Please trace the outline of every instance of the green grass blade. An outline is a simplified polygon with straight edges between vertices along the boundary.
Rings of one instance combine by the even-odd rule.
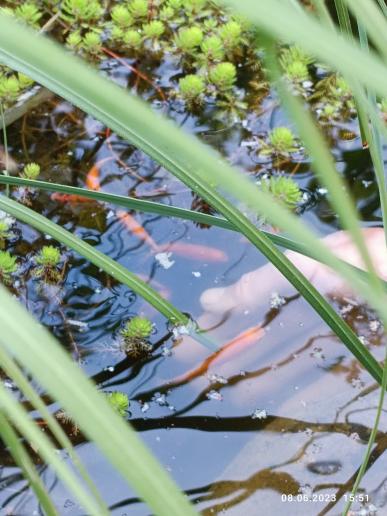
[[[216,192],[214,186],[221,184],[259,214],[263,214],[274,224],[286,230],[297,240],[303,241],[306,247],[313,249],[330,266],[341,273],[381,314],[383,320],[387,320],[385,296],[375,297],[371,288],[349,267],[345,265],[330,252],[301,221],[273,201],[271,196],[263,193],[246,178],[236,172],[221,159],[217,153],[184,134],[171,123],[158,117],[140,101],[107,81],[52,43],[30,33],[27,29],[23,29],[24,41],[29,33],[28,45],[20,45],[17,35],[21,30],[15,22],[9,32],[11,21],[7,19],[4,34],[0,31],[1,55],[6,56],[7,62],[21,69],[87,111],[149,154],[212,205],[246,236],[285,276],[307,300],[356,355],[376,379],[381,380],[381,368],[347,326],[334,312],[326,301],[294,267],[235,207]],[[5,35],[13,39],[11,47]],[[3,24],[0,16],[0,29]],[[3,51],[6,46],[10,52]]]
[[[187,501],[186,497],[178,491],[169,476],[152,456],[133,430],[129,426],[112,408],[104,396],[98,392],[93,384],[47,331],[32,319],[26,311],[0,286],[0,306],[6,306],[7,310],[0,310],[0,343],[11,353],[20,364],[28,370],[39,383],[79,425],[84,434],[95,443],[127,481],[148,504],[154,514],[168,516],[195,515],[194,511]],[[31,422],[23,409],[16,404],[14,400],[0,384],[0,401],[12,420],[29,439],[39,446],[39,450],[43,453],[41,433]],[[63,463],[55,453],[53,458],[45,448],[45,461],[61,470]]]
[[[8,213],[17,219],[32,226],[45,234],[48,234],[55,239],[78,253],[111,276],[127,286],[146,300],[170,321],[175,324],[187,324],[188,318],[184,315],[166,300],[165,300],[152,288],[118,263],[97,250],[82,240],[41,215],[26,207],[10,199],[0,196],[0,209]]]
[[[387,56],[387,20],[382,14],[380,10],[372,0],[358,0],[354,2],[350,0],[343,0],[348,6],[357,20],[359,20],[367,32],[369,37],[373,42],[382,55]]]
[[[318,16],[322,23],[323,23],[329,28],[334,31],[335,27],[325,3],[325,0],[312,0],[312,4],[316,10]]]
[[[0,184],[22,186],[55,192],[59,192],[72,195],[77,195],[89,198],[96,201],[108,203],[146,213],[152,213],[170,217],[174,217],[199,223],[211,225],[230,230],[237,231],[226,219],[182,208],[175,207],[151,201],[98,191],[88,190],[84,188],[77,187],[42,181],[28,179],[10,176],[0,176]]]
[[[100,508],[83,488],[78,479],[67,465],[61,460],[52,444],[47,437],[31,419],[26,411],[7,390],[1,383],[0,385],[0,402],[7,417],[26,439],[30,442],[47,464],[49,464],[55,470],[57,474],[78,499],[88,513],[99,516]],[[6,329],[5,333],[0,336],[1,344],[4,346],[5,334],[9,334]],[[16,320],[12,324],[17,325]],[[5,319],[1,315],[0,319]]]
[[[99,504],[101,516],[109,514],[108,510],[97,489],[75,451],[70,440],[57,421],[42,400],[11,356],[6,352],[4,348],[0,347],[0,363],[2,368],[9,378],[11,378],[25,397],[35,409],[39,411],[41,416],[47,424],[47,428],[51,431],[53,435],[61,446],[68,452],[69,456],[72,460],[74,465]]]
[[[352,36],[352,29],[348,10],[346,5],[343,0],[334,0],[334,2],[336,10],[341,31],[346,34],[350,36]]]
[[[162,298],[159,293],[127,269],[112,259],[101,252],[95,249],[87,243],[48,219],[23,205],[0,195],[0,209],[10,214],[18,220],[30,225],[45,234],[49,234],[51,237],[77,252],[82,256],[114,278],[126,285],[144,299],[169,320],[173,325],[187,325],[189,321],[188,317],[176,308],[168,301]],[[211,339],[200,333],[199,327],[197,331],[191,330],[191,336],[200,343],[212,351],[216,351],[218,347]]]
[[[358,44],[348,40],[347,36],[339,35],[320,23],[306,12],[298,13],[286,5],[282,5],[276,0],[245,0],[241,2],[237,0],[222,0],[227,4],[246,16],[251,21],[272,37],[286,43],[297,44],[310,54],[317,57],[345,76],[354,76],[365,86],[381,96],[387,96],[387,69],[375,53],[371,51],[368,55],[361,50]]]
[[[329,195],[328,200],[340,219],[342,226],[350,232],[352,238],[358,249],[369,272],[369,279],[376,291],[383,292],[383,287],[374,267],[363,238],[359,223],[359,217],[355,205],[348,192],[348,188],[341,176],[337,172],[332,155],[320,131],[308,110],[305,110],[301,103],[288,89],[281,79],[281,73],[276,57],[274,40],[268,44],[267,53],[268,57],[267,64],[279,94],[292,119],[295,123],[299,134],[309,154],[313,157],[312,168],[320,182],[327,188]]]
[[[146,213],[153,213],[168,217],[174,217],[218,227],[224,229],[238,232],[238,229],[226,219],[216,216],[201,213],[191,210],[176,207],[155,202],[102,192],[97,192],[87,189],[54,183],[9,176],[4,177],[0,176],[0,184],[5,184],[17,186],[22,186],[50,191],[61,192],[72,195],[78,195],[86,197],[96,201],[109,203]],[[262,230],[260,231],[266,236],[275,244],[288,250],[294,251],[324,263],[322,257],[312,249],[306,248],[304,244],[300,243],[281,235]],[[365,278],[369,276],[366,271],[353,267],[357,274]],[[385,287],[387,287],[387,282],[383,282]]]
[[[1,411],[0,413],[0,433],[3,440],[8,447],[16,463],[22,471],[24,476],[29,482],[31,487],[35,493],[44,511],[47,516],[56,516],[59,514],[54,506],[48,493],[34,465],[24,447],[19,437],[14,430],[7,419]]]

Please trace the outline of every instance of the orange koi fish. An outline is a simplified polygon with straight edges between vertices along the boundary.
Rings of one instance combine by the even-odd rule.
[[[160,251],[159,247],[146,230],[139,224],[135,218],[128,213],[122,210],[117,210],[117,216],[126,227],[141,240],[148,244],[151,249],[156,253]]]
[[[256,344],[263,336],[265,331],[260,324],[249,328],[227,343],[220,349],[213,353],[203,361],[200,365],[178,377],[171,382],[167,382],[171,385],[178,385],[187,383],[199,376],[204,375],[213,364],[230,360],[242,352],[245,348]]]
[[[98,161],[92,166],[87,174],[85,181],[86,186],[90,190],[99,191],[101,190],[100,179],[100,167],[104,163],[112,160],[116,158],[109,156]]]
[[[80,195],[74,194],[69,194],[57,192],[55,192],[50,196],[51,200],[63,203],[70,203],[72,204],[96,202],[93,199],[85,197]]]
[[[149,246],[154,253],[166,252],[170,251],[182,256],[195,260],[199,260],[215,262],[223,262],[228,260],[227,255],[222,251],[216,248],[195,244],[180,242],[176,242],[158,245],[144,228],[137,221],[133,216],[122,210],[117,210],[117,216],[132,233],[149,245]]]

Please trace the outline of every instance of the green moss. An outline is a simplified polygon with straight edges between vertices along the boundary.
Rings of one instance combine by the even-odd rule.
[[[32,2],[24,2],[15,8],[14,13],[15,16],[29,25],[34,26],[32,27],[37,27],[39,21],[42,16],[42,14],[36,4]]]
[[[124,43],[128,48],[132,49],[136,49],[142,46],[142,37],[140,33],[136,30],[132,29],[125,32],[122,39]]]
[[[62,4],[61,16],[68,22],[73,23],[81,24],[85,22],[89,22],[94,21],[100,19],[103,13],[103,9],[99,1],[95,0],[64,0]]]
[[[242,36],[242,28],[240,24],[234,21],[230,21],[225,24],[220,28],[219,33],[221,39],[225,48],[229,50],[232,50],[239,45],[240,45]]]
[[[301,82],[305,81],[309,79],[309,72],[307,66],[303,62],[299,61],[294,61],[285,66],[285,74],[288,79],[294,82]]]

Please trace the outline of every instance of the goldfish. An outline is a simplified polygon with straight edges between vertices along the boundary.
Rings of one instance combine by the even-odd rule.
[[[110,161],[114,159],[114,157],[110,156],[100,160],[91,167],[87,174],[85,181],[86,186],[90,190],[99,191],[101,190],[100,179],[100,168],[103,163]]]
[[[80,195],[74,194],[69,194],[63,193],[55,192],[50,196],[51,200],[56,201],[62,203],[72,203],[70,204],[87,203],[94,202],[93,199],[85,197]]]
[[[126,212],[122,210],[117,210],[117,216],[126,227],[141,240],[145,242],[155,253],[159,252],[159,247],[146,230],[137,221],[133,216]]]
[[[212,247],[195,244],[180,242],[176,242],[165,244],[157,244],[145,229],[137,221],[132,215],[122,210],[118,210],[117,213],[118,218],[122,221],[129,230],[148,245],[154,253],[167,252],[173,252],[181,256],[187,257],[194,260],[199,260],[215,262],[222,262],[227,261],[227,255],[222,251],[216,248]]]

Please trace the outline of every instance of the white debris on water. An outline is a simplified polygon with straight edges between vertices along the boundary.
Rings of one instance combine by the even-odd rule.
[[[381,326],[381,322],[378,320],[373,320],[369,322],[369,328],[371,332],[377,332],[378,330]]]
[[[145,413],[149,410],[150,406],[147,402],[144,402],[141,406],[141,412]]]
[[[152,398],[152,401],[158,404],[159,406],[166,407],[171,411],[175,411],[175,407],[169,403],[167,399],[166,394],[162,393],[156,392]]]
[[[201,276],[201,272],[197,271],[192,271],[192,275],[197,278],[200,278]]]
[[[176,339],[183,335],[188,335],[195,331],[196,327],[194,321],[190,320],[187,324],[188,325],[183,325],[175,326],[172,331],[174,338]]]
[[[173,253],[169,252],[160,252],[162,253],[157,253],[155,256],[156,261],[165,269],[167,270],[168,269],[174,265],[175,261],[170,259]]]
[[[172,354],[172,349],[167,346],[168,345],[163,345],[161,348],[161,352],[162,356],[166,357],[170,357],[173,353]]]
[[[320,196],[326,196],[328,192],[327,188],[323,187],[319,187],[318,189],[317,187],[316,193]]]
[[[155,401],[158,405],[163,406],[169,405],[168,404],[165,393],[164,395],[158,392],[153,396],[152,401]]]
[[[88,323],[82,321],[70,319],[67,319],[66,323],[70,325],[71,326],[76,327],[80,330],[78,331],[86,331],[88,328]]]
[[[208,392],[206,396],[209,400],[222,401],[223,399],[223,397],[221,393],[215,390],[212,390]]]
[[[273,292],[270,297],[270,307],[274,309],[277,309],[284,305],[286,302],[285,298],[281,296],[276,292]]]
[[[224,377],[215,373],[209,373],[207,376],[207,377],[210,382],[210,383],[214,383],[227,384],[228,382],[228,380]]]
[[[267,411],[264,409],[255,409],[251,416],[252,419],[258,419],[262,420],[267,418]]]

